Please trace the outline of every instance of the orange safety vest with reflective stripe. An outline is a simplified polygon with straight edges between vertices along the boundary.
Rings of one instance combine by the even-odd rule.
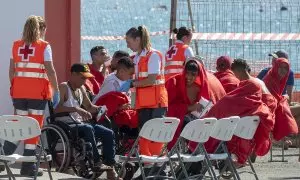
[[[150,86],[144,87],[137,87],[136,90],[136,109],[146,108],[150,108],[167,107],[168,103],[168,97],[167,92],[165,87],[165,83],[164,74],[158,74],[156,78],[155,84]],[[163,57],[161,53],[155,50],[151,50],[147,52],[146,56],[140,56],[140,59],[138,63],[138,74],[136,74],[137,80],[142,80],[148,77],[148,62],[153,52],[157,53],[158,54],[160,58],[161,66],[160,72],[163,73],[163,68],[162,61]]]
[[[167,81],[171,76],[178,74],[182,72],[184,67],[184,63],[186,59],[185,54],[184,56],[185,51],[189,46],[185,44],[178,42],[177,42],[172,46],[170,47],[165,56],[165,77]]]
[[[11,83],[11,94],[12,98],[37,99],[43,100],[46,99],[50,99],[52,96],[51,90],[51,86],[47,76],[44,64],[44,53],[45,49],[48,44],[48,42],[41,40],[39,40],[27,46],[23,40],[19,40],[14,42],[12,52],[13,50],[13,56],[15,72],[14,76]]]

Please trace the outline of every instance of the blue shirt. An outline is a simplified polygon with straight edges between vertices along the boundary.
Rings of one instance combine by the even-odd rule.
[[[285,95],[283,94],[287,94],[286,86],[288,85],[290,86],[294,86],[294,74],[292,70],[290,70],[290,71],[287,82],[286,81],[286,85],[284,89],[282,94]],[[271,68],[272,67],[270,67],[263,69],[257,76],[257,78],[261,79],[262,81],[263,79],[267,73]]]

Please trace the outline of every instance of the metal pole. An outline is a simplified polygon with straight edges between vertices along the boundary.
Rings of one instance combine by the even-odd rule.
[[[176,20],[177,4],[177,0],[171,0],[171,8],[170,21],[170,25],[169,40],[169,47],[173,45],[173,38],[171,37],[173,29],[176,28]]]
[[[188,10],[191,24],[192,28],[192,31],[195,32],[195,28],[193,19],[191,5],[190,0],[187,0],[188,6]],[[194,41],[196,51],[196,55],[199,55],[198,49],[198,45],[197,41]]]

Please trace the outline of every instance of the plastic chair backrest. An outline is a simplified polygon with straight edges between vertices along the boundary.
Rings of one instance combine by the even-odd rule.
[[[219,140],[223,141],[227,141],[231,140],[231,139],[233,135],[238,122],[240,118],[241,117],[236,116],[232,116],[232,117],[223,118],[216,121],[213,132],[211,133],[211,137],[212,137]]]
[[[148,121],[144,124],[139,134],[139,136],[149,140],[151,141],[158,142],[166,143],[170,142],[173,138],[176,130],[179,124],[179,119],[171,117],[167,117],[163,118],[155,118]]]
[[[246,139],[253,139],[253,137],[260,122],[260,118],[257,116],[247,116],[240,118],[240,121],[239,121],[235,130],[234,135],[235,135],[241,138]]]
[[[40,135],[41,134],[41,130],[39,124],[37,120],[31,117],[14,115],[4,115],[0,116],[0,138],[11,142],[14,141],[18,141],[32,138]]]
[[[188,140],[200,143],[204,143],[204,142],[208,141],[209,138],[216,122],[218,120],[215,118],[205,118],[203,119],[197,119],[190,122],[186,125],[182,132],[180,136]]]

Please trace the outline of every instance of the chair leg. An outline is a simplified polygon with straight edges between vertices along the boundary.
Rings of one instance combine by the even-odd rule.
[[[206,163],[208,167],[208,169],[210,173],[211,176],[212,174],[213,179],[217,180],[218,179],[216,175],[210,160],[206,150],[205,151],[205,147],[202,145],[201,147],[203,152],[204,152],[205,157],[204,162],[206,159]],[[205,176],[205,174],[202,175]]]
[[[44,154],[43,152],[45,160],[45,161],[47,164],[47,169],[50,180],[53,180],[52,173],[51,175],[51,170],[49,162],[47,160],[47,156],[44,150],[43,149]]]
[[[234,166],[233,162],[231,158],[231,156],[225,144],[222,144],[222,147],[225,153],[227,153],[228,157],[227,159],[230,167],[233,173],[234,173],[233,175],[234,179],[240,180],[240,177],[235,167]]]
[[[256,172],[250,159],[250,157],[248,157],[248,161],[251,169],[254,174],[256,180],[260,180],[259,179]]]
[[[7,171],[7,173],[9,180],[14,179],[12,180],[16,180],[16,177],[15,179],[14,175],[8,165],[6,161],[5,160],[4,164]]]
[[[179,163],[182,168],[183,173],[186,179],[190,178],[189,177],[187,171],[187,169],[186,169],[184,164],[181,158],[180,159],[180,155],[178,151],[176,152],[177,154]]]

